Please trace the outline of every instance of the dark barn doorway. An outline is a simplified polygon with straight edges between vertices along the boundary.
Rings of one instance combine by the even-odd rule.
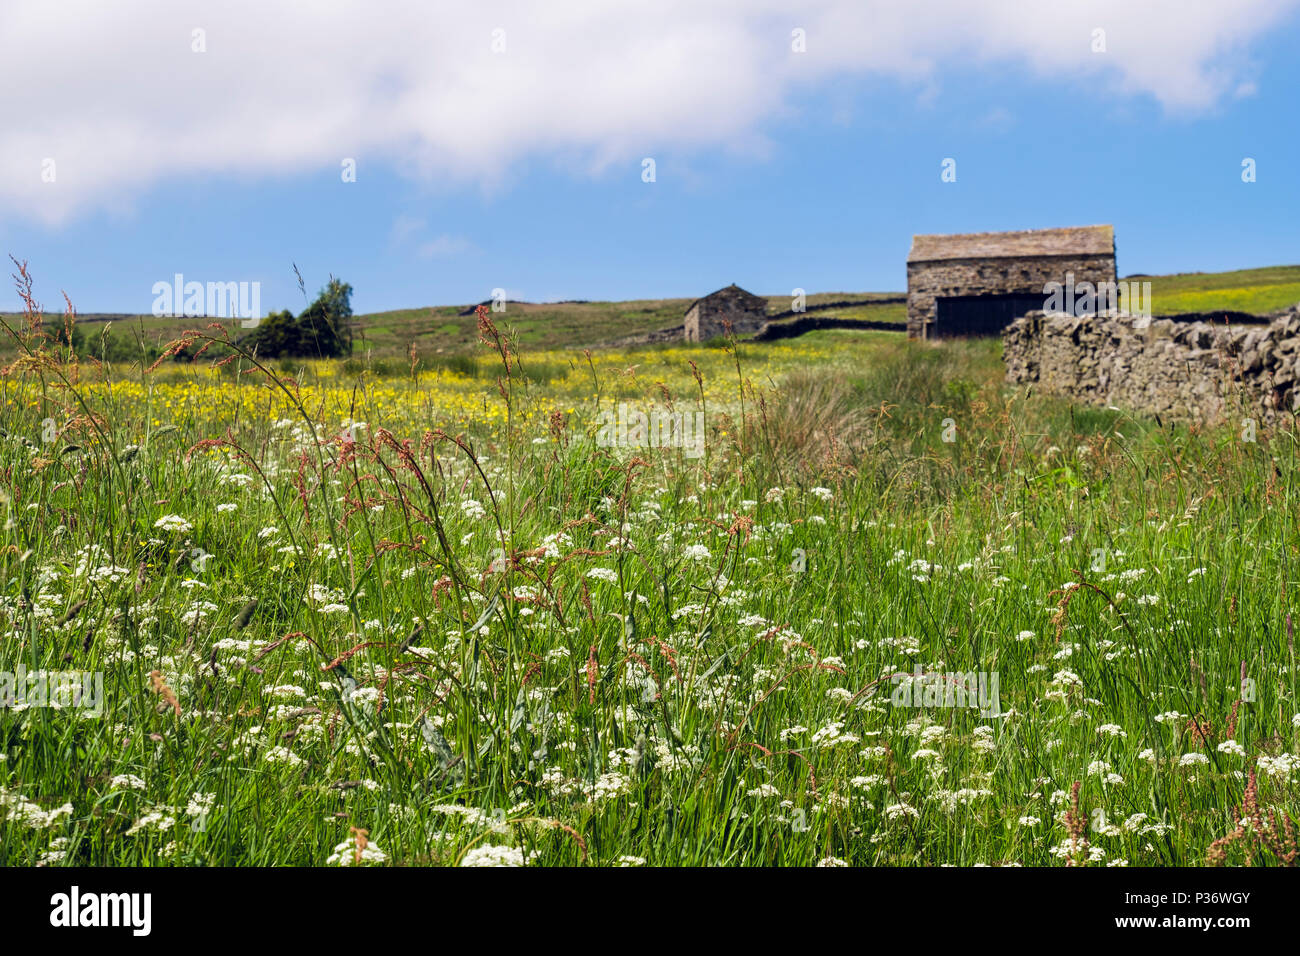
[[[1031,311],[1044,309],[1045,295],[1041,293],[998,294],[940,297],[936,299],[936,320],[930,332],[930,338],[949,338],[998,335],[1013,320]]]

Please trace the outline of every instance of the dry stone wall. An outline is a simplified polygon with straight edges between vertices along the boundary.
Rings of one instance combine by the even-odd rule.
[[[1034,312],[1014,321],[1003,332],[1006,381],[1016,385],[1034,383],[1039,390],[1096,405],[1115,406],[1134,412],[1206,423],[1241,416],[1266,420],[1300,409],[1300,304],[1274,316],[1267,325],[1241,327],[1116,315],[1077,316]]]

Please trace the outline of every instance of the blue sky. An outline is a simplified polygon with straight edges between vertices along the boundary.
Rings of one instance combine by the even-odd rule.
[[[514,45],[439,74],[437,65],[397,71],[349,65],[348,96],[312,98],[311,78],[286,80],[283,100],[242,96],[217,77],[157,93],[166,70],[97,74],[93,55],[44,102],[51,120],[20,120],[1,133],[0,249],[30,262],[40,298],[52,311],[65,289],[81,311],[148,312],[158,280],[260,281],[263,311],[303,305],[290,264],[297,263],[312,292],[332,273],[352,283],[357,312],[481,300],[498,287],[527,300],[697,296],[734,281],[761,294],[905,289],[905,259],[912,234],[1114,223],[1120,274],[1219,270],[1300,262],[1300,10],[1291,3],[1242,4],[1233,22],[1211,10],[1175,39],[1147,36],[1112,12],[1045,28],[1068,31],[1068,57],[1037,49],[1033,23],[1020,40],[963,39],[960,24],[933,36],[925,18],[889,22],[908,36],[909,54],[880,69],[863,69],[853,57],[852,27],[873,35],[871,18],[847,20],[842,30],[809,27],[803,61],[789,49],[790,24],[855,13],[768,10],[755,21],[724,2],[706,25],[670,24],[661,35],[624,12],[621,47],[576,82],[568,59],[536,55],[500,91],[481,79],[531,36],[514,8],[494,11]],[[212,28],[202,55],[186,49],[178,68],[239,72],[246,61],[262,63],[259,83],[275,85],[307,49],[286,49],[277,68],[233,31]],[[677,50],[732,27],[742,35],[698,77]],[[0,38],[0,62],[60,25],[30,6],[32,42]],[[637,84],[603,101],[575,101],[576,90],[604,82]],[[1079,23],[1110,22],[1108,52],[1092,53]],[[323,26],[316,45],[347,39],[349,4],[340,3],[338,24]],[[29,175],[48,154],[62,160],[54,184]],[[524,82],[538,89],[536,101],[510,113]],[[342,182],[340,156],[357,159],[357,182]],[[588,6],[574,3],[572,35],[581,35]],[[206,19],[193,10],[173,24],[191,42],[188,24]],[[1242,160],[1256,160],[1257,181],[1242,183]],[[943,159],[956,160],[956,182],[941,182]],[[644,157],[656,160],[655,182],[641,180]],[[487,37],[489,19],[462,29]],[[818,58],[833,31],[836,55]],[[0,308],[18,307],[7,286]]]

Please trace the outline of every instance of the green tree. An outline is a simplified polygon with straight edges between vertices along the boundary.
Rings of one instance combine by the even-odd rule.
[[[247,336],[241,340],[241,344],[256,349],[258,355],[267,358],[330,358],[348,355],[352,353],[352,310],[350,302],[352,286],[331,276],[330,281],[303,313],[296,318],[287,310],[270,314]]]

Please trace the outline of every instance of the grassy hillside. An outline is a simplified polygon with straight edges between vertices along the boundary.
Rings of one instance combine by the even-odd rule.
[[[517,336],[520,345],[541,349],[605,346],[623,339],[680,324],[692,297],[605,302],[509,303],[504,313],[494,313],[494,320]],[[1300,266],[1276,266],[1233,272],[1124,277],[1138,281],[1152,281],[1153,310],[1158,314],[1225,310],[1266,313],[1300,301]],[[413,345],[424,363],[437,363],[439,357],[471,351],[476,339],[474,314],[467,306],[444,305],[373,313],[357,316],[359,358],[405,362]],[[110,355],[160,354],[165,344],[201,321],[166,317],[89,315],[80,317],[93,341],[98,343],[102,334],[110,344]],[[905,304],[896,301],[904,292],[826,292],[807,295],[807,311],[828,316],[905,324]],[[792,303],[789,294],[769,295],[769,312],[775,317],[789,311]],[[6,336],[0,342],[0,357],[12,354],[14,345]],[[12,325],[18,316],[2,315]]]
[[[1300,266],[1276,266],[1222,273],[1196,273],[1146,277],[1128,277],[1142,281],[1149,279],[1152,283],[1153,309],[1158,315],[1188,312],[1208,312],[1217,309],[1262,313],[1274,311],[1300,302]]]

